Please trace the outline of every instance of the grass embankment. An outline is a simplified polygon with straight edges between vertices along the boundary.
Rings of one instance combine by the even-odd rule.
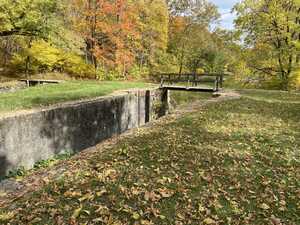
[[[286,94],[284,100],[276,94],[270,96],[269,92],[260,92],[259,99],[273,100],[273,103],[248,98],[208,104],[197,112],[188,114],[177,120],[161,122],[150,129],[145,128],[133,135],[122,139],[114,148],[93,153],[86,159],[72,161],[73,169],[64,174],[56,181],[52,182],[42,189],[21,198],[10,207],[1,210],[0,217],[3,223],[18,224],[168,224],[256,224],[300,224],[300,159],[299,155],[300,143],[300,99],[298,95]],[[292,99],[292,104],[286,98]]]
[[[244,96],[251,99],[255,100],[259,100],[266,101],[271,103],[274,102],[279,102],[277,103],[284,102],[291,103],[296,102],[294,103],[299,103],[300,96],[300,92],[294,91],[295,92],[277,91],[273,90],[269,91],[262,90],[256,89],[258,90],[251,89],[253,90],[248,90],[244,89],[246,90],[240,90],[239,92]]]
[[[42,106],[46,106],[57,103],[64,102],[72,100],[77,100],[87,98],[91,98],[110,94],[115,91],[124,89],[135,88],[140,88],[145,87],[150,85],[139,82],[109,82],[87,81],[69,81],[63,83],[51,85],[42,85],[19,90],[11,93],[4,93],[0,94],[0,112],[9,112],[22,109],[28,109]]]
[[[173,105],[174,104],[176,106],[183,104],[188,104],[195,101],[204,100],[208,99],[212,97],[212,93],[191,92],[182,91],[170,91],[171,95],[171,100]]]

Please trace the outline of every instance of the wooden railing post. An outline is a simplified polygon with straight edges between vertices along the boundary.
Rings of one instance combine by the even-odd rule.
[[[214,90],[217,91],[219,90],[219,77],[217,74],[215,81],[215,86]]]
[[[220,87],[223,88],[224,75],[222,74],[220,78]]]
[[[165,79],[161,78],[160,87],[163,87],[164,81],[164,80]]]
[[[193,78],[193,80],[192,85],[195,86],[197,85],[195,85],[196,79],[196,73],[194,73]]]

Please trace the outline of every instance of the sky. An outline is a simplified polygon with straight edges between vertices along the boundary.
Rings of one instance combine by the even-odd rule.
[[[231,12],[232,7],[237,3],[240,1],[238,0],[209,0],[213,3],[219,7],[219,12],[222,14],[220,24],[222,28],[231,29],[233,29],[234,28],[233,21],[235,17],[236,16],[232,13]]]

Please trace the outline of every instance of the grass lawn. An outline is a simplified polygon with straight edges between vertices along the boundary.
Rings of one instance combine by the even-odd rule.
[[[254,93],[256,99],[245,97],[241,99],[207,104],[197,112],[187,114],[176,120],[166,118],[149,128],[144,128],[134,134],[124,138],[114,147],[93,152],[86,158],[79,160],[69,159],[73,169],[63,174],[59,179],[32,193],[28,194],[17,200],[9,207],[0,210],[0,222],[12,224],[139,224],[143,225],[158,224],[182,225],[189,224],[251,224],[255,225],[272,224],[300,224],[300,95],[290,94],[283,99],[275,95],[269,96],[269,92]],[[270,102],[261,100],[265,96],[276,101]],[[245,96],[252,95],[249,91]]]
[[[68,81],[60,84],[36,86],[10,93],[4,93],[0,94],[0,112],[8,112],[23,109],[27,109],[36,107],[45,106],[52,104],[57,103],[73,100],[77,100],[87,98],[102,96],[109,94],[115,91],[123,89],[136,88],[140,88],[145,87],[150,85],[144,83],[138,82],[118,82],[114,81],[110,82],[86,81]]]
[[[272,91],[258,90],[260,89],[254,90],[255,89],[249,90],[245,89],[239,91],[243,96],[256,100],[261,100],[266,101],[271,103],[274,102],[285,102],[289,103],[298,102],[299,104],[300,98],[300,92],[295,92],[277,91],[274,90]]]
[[[195,92],[177,91],[170,91],[170,98],[172,106],[177,107],[181,105],[186,105],[191,103],[195,101],[204,100],[206,100],[212,97],[212,93],[205,93]]]

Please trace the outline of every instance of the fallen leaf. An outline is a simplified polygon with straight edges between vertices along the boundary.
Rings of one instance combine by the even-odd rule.
[[[106,189],[102,189],[101,191],[96,192],[96,196],[99,197],[100,197],[104,194],[107,193]]]
[[[151,221],[145,220],[141,220],[141,225],[152,225],[155,224]]]
[[[166,188],[162,189],[158,189],[158,191],[163,198],[168,198],[174,195],[174,191],[166,189]]]
[[[210,218],[206,218],[203,222],[206,224],[213,224],[216,222],[214,220]]]
[[[83,202],[83,201],[92,199],[93,197],[94,196],[90,193],[88,193],[86,194],[77,200],[79,200],[79,202]]]
[[[282,224],[280,219],[275,217],[273,214],[270,219],[273,225],[281,225]]]
[[[265,204],[267,203],[264,203],[260,204],[259,208],[266,210],[270,209],[269,205]]]
[[[132,216],[132,217],[134,220],[138,220],[140,217],[140,215],[136,212],[134,212]]]
[[[72,218],[77,218],[80,214],[82,210],[82,206],[80,206],[80,208],[75,209],[72,215]]]

